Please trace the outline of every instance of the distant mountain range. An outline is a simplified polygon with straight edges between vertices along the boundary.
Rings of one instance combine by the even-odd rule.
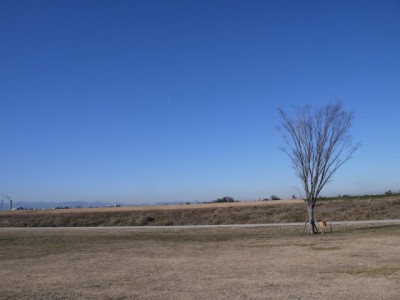
[[[78,208],[99,207],[103,207],[110,206],[114,204],[118,204],[122,206],[129,206],[133,204],[120,203],[118,202],[114,203],[95,201],[96,202],[74,201],[67,201],[65,202],[13,202],[13,208],[17,208],[22,207],[28,209],[49,209],[59,207]],[[8,210],[8,203],[3,203],[3,210]]]
[[[93,202],[79,201],[50,202],[26,202],[20,201],[18,202],[16,201],[12,203],[14,209],[21,207],[25,209],[50,209],[59,207],[66,208],[64,207],[73,208],[81,208],[100,207],[104,207],[116,205],[125,206],[138,206],[161,205],[176,205],[190,203],[204,203],[200,201],[175,201],[152,203],[142,203],[138,204],[117,202],[105,202],[97,201]],[[4,201],[3,204],[2,210],[9,210],[9,205],[8,201]]]

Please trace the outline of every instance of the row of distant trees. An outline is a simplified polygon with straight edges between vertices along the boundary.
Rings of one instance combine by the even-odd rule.
[[[224,196],[226,197],[218,198],[212,202],[219,203],[234,202],[235,202],[234,198],[229,196]]]
[[[400,194],[400,189],[397,193],[392,191],[393,190],[389,190],[385,192],[385,195],[391,196],[389,195],[395,195]]]
[[[230,196],[223,196],[225,197],[218,198],[212,202],[216,203],[235,202],[234,198]],[[278,196],[274,194],[267,198],[263,199],[263,201],[274,200],[281,200],[281,197]],[[391,191],[393,190],[389,190],[385,192],[384,195],[388,196],[395,195],[400,195],[400,190],[397,192]],[[351,196],[347,195],[338,195],[338,197],[343,198],[347,198]],[[298,198],[294,195],[292,195],[291,199],[296,199]],[[368,196],[372,196],[370,195],[365,195],[365,197]],[[322,197],[320,198],[324,198],[326,197]]]

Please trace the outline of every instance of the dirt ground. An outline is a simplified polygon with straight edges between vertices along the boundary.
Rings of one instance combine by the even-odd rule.
[[[309,299],[400,299],[400,226],[365,226],[334,227],[332,233],[312,236],[301,234],[302,227],[262,228],[167,229],[119,228],[0,228],[0,299],[7,299]]]

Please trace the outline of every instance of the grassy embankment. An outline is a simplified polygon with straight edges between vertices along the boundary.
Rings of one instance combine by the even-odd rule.
[[[296,222],[304,222],[306,217],[305,207],[302,201],[288,203],[284,201],[270,201],[266,202],[259,201],[246,203],[241,202],[225,204],[183,205],[165,208],[157,207],[132,207],[64,210],[52,211],[24,211],[0,212],[0,227],[45,227],[84,226],[133,226],[156,225],[195,225],[218,224],[250,224]],[[324,199],[316,204],[316,220],[334,221],[353,220],[388,219],[400,218],[400,196],[393,196],[389,197],[356,199]]]

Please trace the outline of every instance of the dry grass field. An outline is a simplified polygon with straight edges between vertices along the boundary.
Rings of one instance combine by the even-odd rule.
[[[37,211],[26,211],[0,212],[0,227],[45,227],[100,226],[127,226],[158,225],[208,225],[231,224],[250,224],[296,222],[304,222],[306,217],[305,206],[303,200],[287,200],[283,201],[263,201],[182,205],[102,208],[84,209],[68,209]],[[318,202],[316,208],[316,220],[334,221],[353,220],[390,219],[400,218],[400,196],[381,199],[345,200],[332,200]]]
[[[312,236],[301,234],[301,227],[263,228],[166,229],[123,228],[0,228],[0,299],[7,299],[309,299],[400,299],[400,226],[365,226],[335,227],[332,233]]]

